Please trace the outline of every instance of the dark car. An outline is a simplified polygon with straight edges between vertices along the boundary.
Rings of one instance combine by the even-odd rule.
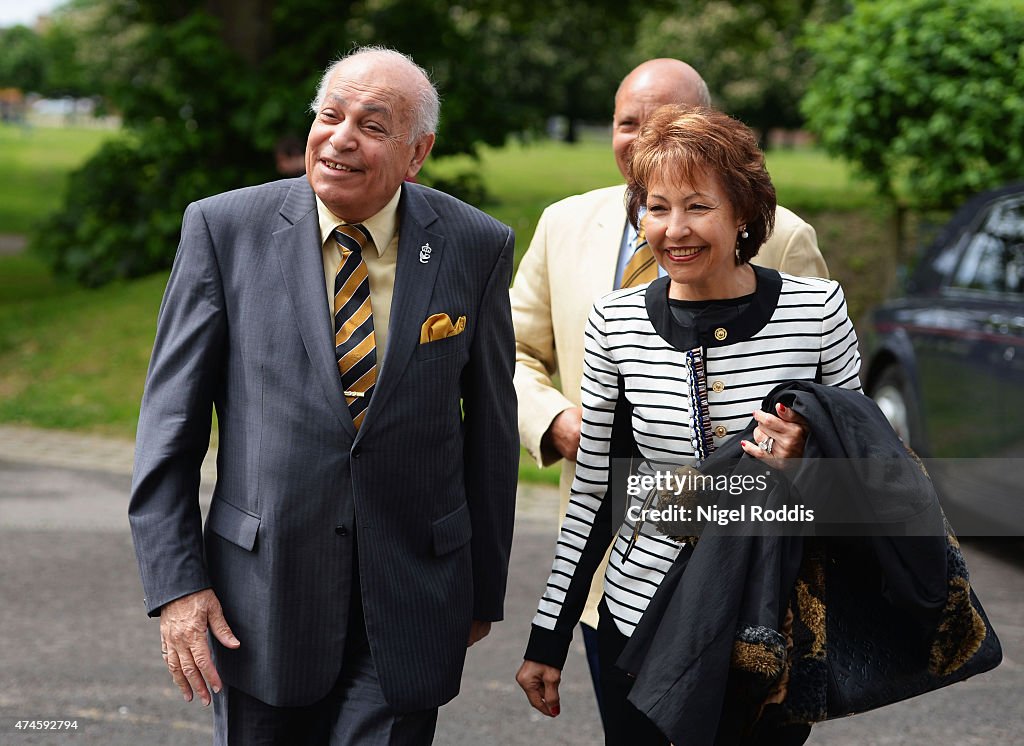
[[[993,532],[1008,535],[1024,535],[1024,187],[1022,183],[980,194],[959,210],[925,252],[909,280],[904,296],[875,308],[862,328],[863,383],[898,433],[927,461],[948,512],[966,521],[967,533]]]

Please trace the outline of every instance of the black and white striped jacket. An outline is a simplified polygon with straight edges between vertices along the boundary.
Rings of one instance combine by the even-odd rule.
[[[590,581],[612,538],[611,497],[607,494],[612,460],[611,446],[616,407],[621,394],[630,404],[632,438],[643,459],[670,459],[698,463],[718,444],[744,429],[766,394],[783,381],[805,380],[860,390],[857,340],[841,288],[836,281],[797,277],[756,266],[757,289],[749,306],[733,320],[714,330],[702,347],[690,350],[680,343],[682,330],[673,320],[667,298],[668,278],[609,294],[595,304],[587,323],[582,391],[583,419],[577,467],[567,514],[560,531],[552,570],[535,618],[525,658],[562,668],[574,629],[584,608]],[[605,601],[620,632],[629,637],[681,547],[646,523],[624,563],[623,554],[634,528],[627,517],[617,531],[604,583]]]

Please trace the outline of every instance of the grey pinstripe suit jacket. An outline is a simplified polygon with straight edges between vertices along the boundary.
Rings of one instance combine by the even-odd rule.
[[[180,244],[164,297],[140,417],[129,515],[149,614],[175,598],[212,586],[242,647],[233,652],[213,644],[217,667],[225,682],[275,706],[305,705],[326,695],[340,671],[353,569],[353,541],[358,543],[358,569],[368,635],[384,694],[398,712],[438,706],[457,695],[471,619],[501,620],[513,523],[518,444],[513,376],[514,343],[508,296],[514,238],[510,229],[454,198],[418,185],[404,184],[399,209],[400,240],[387,352],[365,421],[357,435],[345,406],[334,355],[332,322],[325,300],[319,230],[313,192],[303,177],[235,191],[193,203],[185,213]],[[218,480],[204,529],[198,503],[199,467],[208,444],[212,407],[219,418]],[[429,315],[467,316],[463,334],[420,345],[420,327]],[[430,242],[430,261],[420,262],[420,246]]]

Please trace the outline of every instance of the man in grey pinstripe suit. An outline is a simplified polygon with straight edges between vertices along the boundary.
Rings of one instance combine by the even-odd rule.
[[[447,195],[404,181],[417,173],[434,142],[439,97],[421,67],[393,50],[364,47],[329,67],[318,90],[306,154],[307,176],[217,195],[190,205],[161,310],[139,423],[130,517],[149,615],[160,617],[162,648],[172,677],[186,700],[214,701],[216,741],[223,743],[430,743],[438,706],[457,695],[467,645],[486,635],[491,622],[501,619],[512,529],[518,449],[513,371],[514,343],[508,296],[514,238],[509,228]],[[334,347],[333,276],[341,255],[332,235],[341,224],[360,224],[371,239],[361,252],[366,265],[379,372],[364,418],[356,424],[346,403]],[[198,501],[199,474],[214,407],[219,419],[218,481],[204,527]]]

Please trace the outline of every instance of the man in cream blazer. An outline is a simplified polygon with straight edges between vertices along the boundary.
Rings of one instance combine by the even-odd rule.
[[[549,206],[541,217],[529,247],[522,260],[510,293],[516,340],[515,386],[518,397],[518,419],[521,442],[540,465],[546,466],[562,459],[560,517],[565,515],[579,441],[580,401],[585,323],[594,301],[618,287],[621,267],[635,231],[627,224],[624,183],[569,197]],[[674,59],[653,59],[640,65],[624,78],[616,94],[612,144],[619,169],[625,179],[629,147],[646,118],[659,106],[667,104],[711,105],[705,82],[691,66]],[[774,233],[752,262],[798,275],[828,277],[827,268],[816,243],[815,230],[791,211],[778,207]],[[597,607],[602,591],[604,565],[596,574],[582,620],[592,674],[596,680],[596,641],[590,632],[597,627]],[[560,387],[552,378],[558,374]]]

